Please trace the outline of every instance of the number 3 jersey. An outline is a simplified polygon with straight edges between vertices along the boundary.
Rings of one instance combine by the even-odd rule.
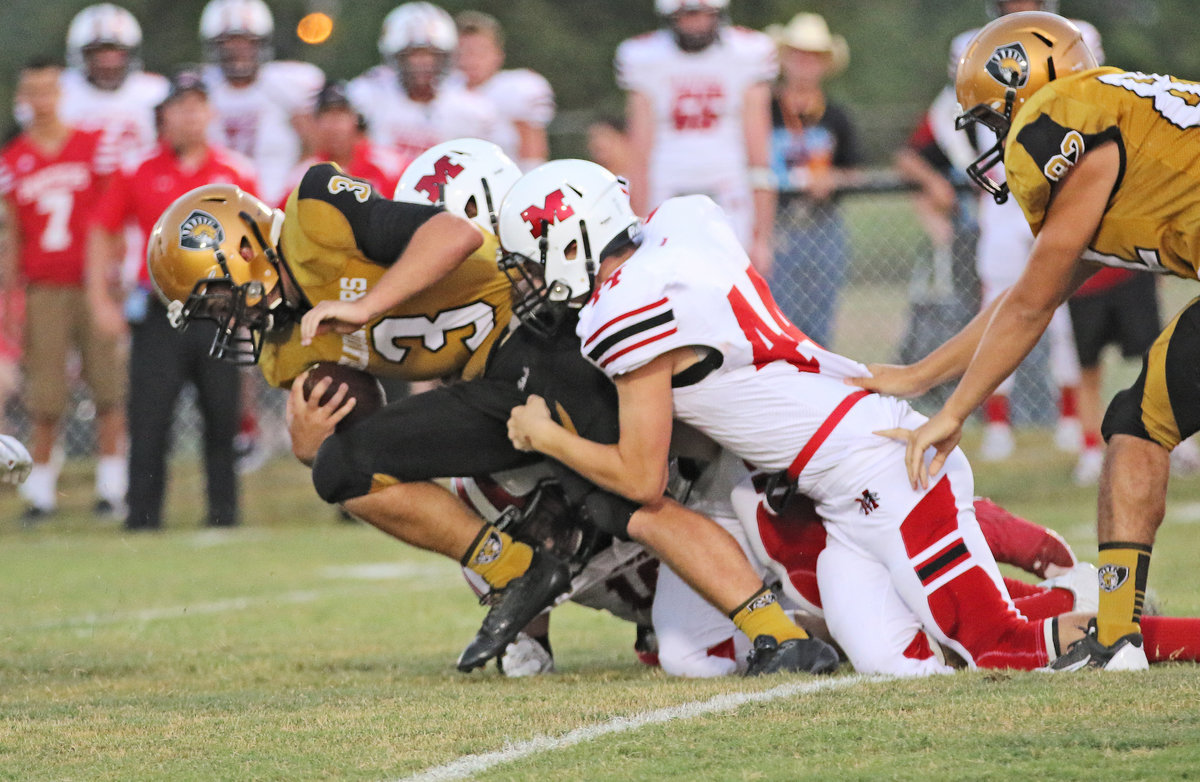
[[[905,402],[857,390],[842,380],[870,374],[864,365],[817,346],[783,316],[760,276],[752,268],[719,207],[704,195],[669,199],[646,221],[640,248],[605,281],[581,311],[578,331],[583,354],[611,377],[627,374],[669,351],[692,346],[707,349],[710,357],[673,378],[674,418],[692,425],[753,466],[772,471],[792,468],[806,447],[815,449],[799,474],[799,488],[818,500],[826,490],[815,490],[818,480],[849,470],[857,474],[891,453],[877,446],[890,442],[871,432],[899,425],[912,412]]]
[[[267,382],[284,387],[312,364],[319,361],[338,361],[382,377],[423,380],[461,375],[468,378],[480,373],[491,345],[511,319],[511,288],[496,264],[496,240],[488,235],[483,246],[443,279],[350,334],[327,333],[318,336],[310,346],[301,346],[299,328],[268,335],[259,363]],[[310,303],[326,300],[352,301],[361,297],[402,253],[419,226],[440,211],[436,207],[394,202],[376,192],[366,181],[347,176],[335,164],[325,163],[311,167],[287,200],[280,251]]]
[[[1200,149],[1200,84],[1163,75],[1139,73],[1104,67],[1056,79],[1036,92],[1017,113],[1007,139],[1005,162],[1008,184],[1035,235],[1041,230],[1054,184],[1060,181],[1088,150],[1111,140],[1121,148],[1121,170],[1100,226],[1082,258],[1110,265],[1196,278],[1200,255]]]

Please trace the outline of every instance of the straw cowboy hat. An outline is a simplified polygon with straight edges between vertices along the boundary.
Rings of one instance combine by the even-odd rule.
[[[827,54],[831,61],[830,74],[836,74],[845,69],[849,62],[849,48],[843,36],[831,34],[826,21],[821,15],[814,13],[798,13],[785,25],[770,25],[765,32],[776,42],[779,47],[787,47],[803,51]]]

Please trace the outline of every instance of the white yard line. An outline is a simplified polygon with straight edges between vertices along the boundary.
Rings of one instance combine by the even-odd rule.
[[[566,748],[604,736],[626,732],[648,726],[689,719],[717,712],[728,711],[750,703],[765,702],[881,680],[885,677],[852,675],[847,677],[814,679],[782,685],[765,691],[732,693],[717,696],[705,701],[696,701],[658,710],[637,713],[626,717],[619,717],[604,723],[578,728],[560,736],[540,736],[526,741],[508,745],[494,752],[465,756],[447,764],[429,769],[405,778],[399,782],[437,782],[466,779],[500,765],[542,753]]]

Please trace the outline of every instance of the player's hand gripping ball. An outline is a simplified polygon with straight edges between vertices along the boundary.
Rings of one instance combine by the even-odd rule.
[[[309,369],[302,388],[305,399],[309,399],[316,385],[325,378],[330,377],[332,381],[319,401],[320,406],[328,403],[343,382],[348,387],[346,400],[353,398],[357,400],[354,409],[337,424],[337,431],[343,431],[369,416],[386,404],[386,397],[383,387],[375,377],[369,373],[359,369],[334,362],[319,362]]]

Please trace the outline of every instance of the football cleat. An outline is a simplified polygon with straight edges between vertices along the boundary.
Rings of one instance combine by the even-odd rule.
[[[491,659],[501,654],[528,623],[570,588],[570,569],[566,563],[541,549],[535,549],[533,558],[526,572],[513,580],[502,590],[492,591],[496,599],[484,620],[479,631],[459,657],[456,667],[463,672],[468,672],[484,665]]]
[[[754,641],[754,645],[747,658],[748,665],[744,676],[754,676],[786,672],[805,672],[815,674],[824,674],[831,673],[837,669],[839,662],[839,655],[832,646],[817,638],[789,639],[780,644],[772,635],[758,635]]]
[[[1109,671],[1143,671],[1148,669],[1148,660],[1145,653],[1142,633],[1137,632],[1126,634],[1110,646],[1105,646],[1098,641],[1096,623],[1094,618],[1089,621],[1086,636],[1070,645],[1066,653],[1051,662],[1046,670],[1054,672],[1072,672],[1087,668],[1099,669]]]
[[[521,631],[514,641],[506,647],[503,654],[497,660],[499,669],[506,677],[515,678],[546,674],[556,672],[552,653],[536,639]]]

